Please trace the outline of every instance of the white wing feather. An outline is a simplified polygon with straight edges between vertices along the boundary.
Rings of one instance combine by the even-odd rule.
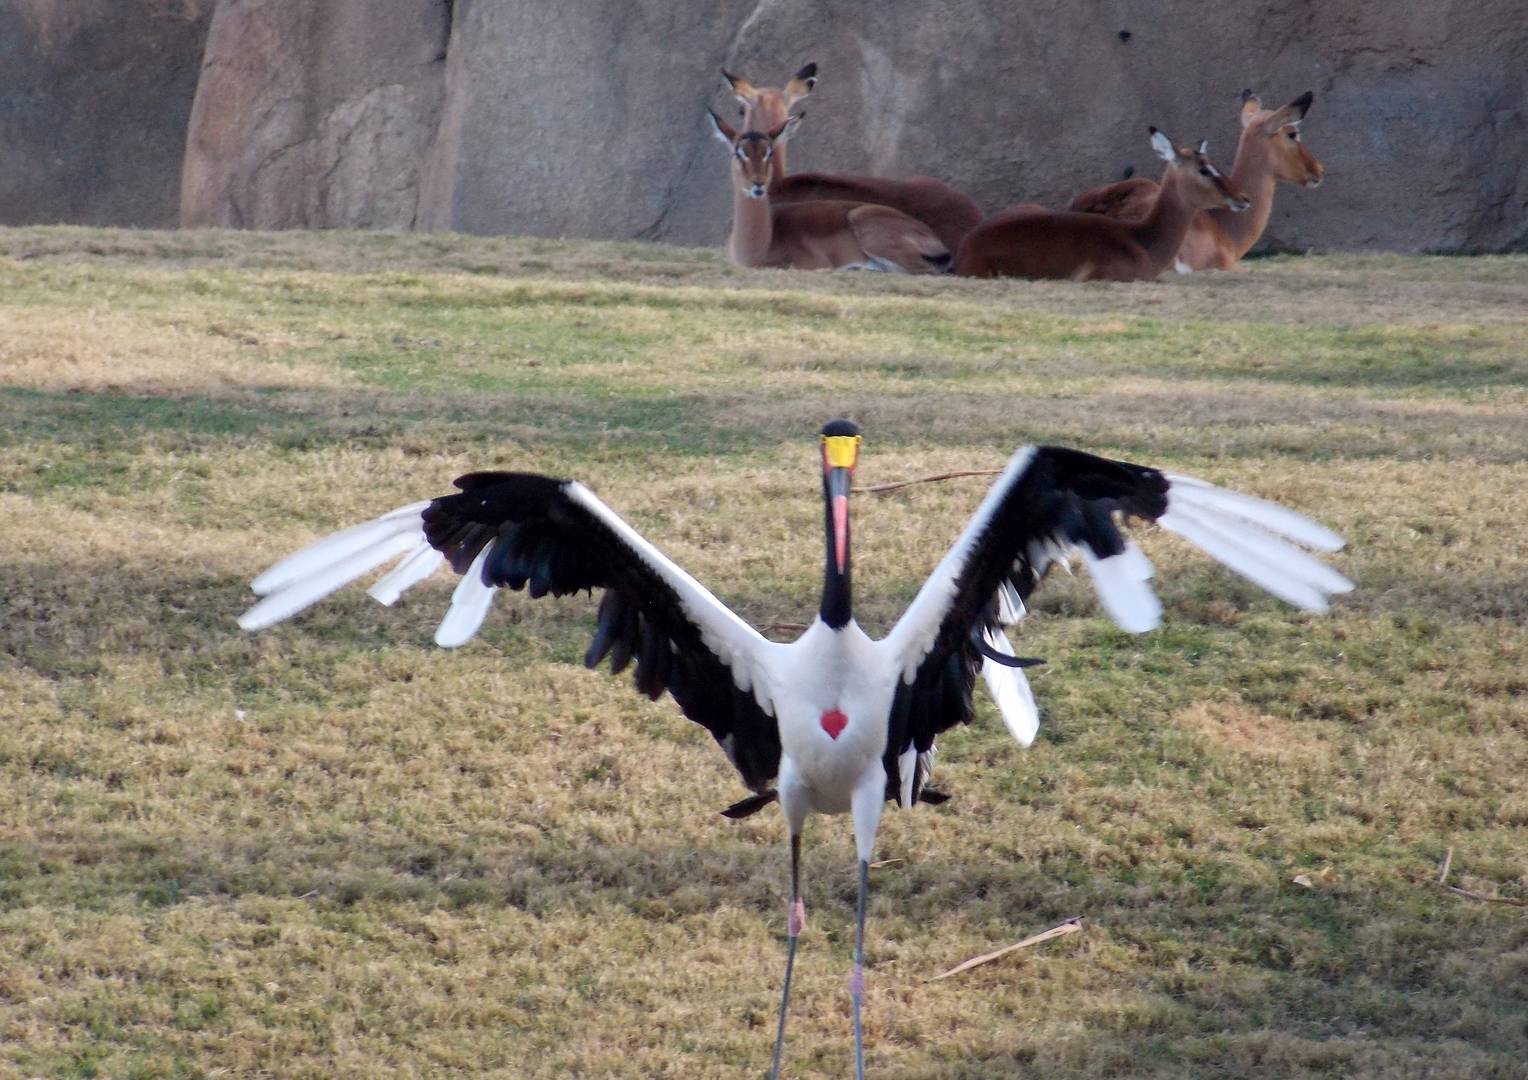
[[[417,545],[407,557],[368,589],[368,594],[385,606],[392,606],[407,589],[429,577],[444,561],[444,556],[434,549],[423,539],[421,531]]]
[[[1163,607],[1148,583],[1150,575],[1142,576],[1142,563],[1149,572],[1150,565],[1134,545],[1127,545],[1125,552],[1099,560],[1085,545],[1077,550],[1089,570],[1101,603],[1114,621],[1125,630],[1138,633],[1153,629],[1159,625]]]
[[[1170,507],[1205,507],[1255,524],[1313,550],[1335,552],[1346,546],[1343,538],[1328,528],[1278,504],[1212,485],[1196,478],[1164,473],[1170,484]]]
[[[465,643],[473,637],[482,625],[498,587],[484,585],[482,578],[482,567],[492,547],[486,544],[463,575],[454,591],[448,611],[437,629],[434,640],[442,648],[455,648]]]
[[[982,669],[983,678],[1007,727],[1021,745],[1028,747],[1033,743],[1039,727],[1039,715],[1030,685],[1022,669],[985,660]],[[1001,629],[990,629],[985,632],[985,640],[994,651],[1010,656],[1016,655],[1007,636]]]
[[[416,548],[416,538],[409,534],[396,532],[357,550],[351,550],[337,561],[324,565],[313,566],[300,578],[283,578],[279,591],[273,591],[239,617],[238,624],[243,630],[254,631],[266,628],[295,614],[391,559]]]
[[[402,534],[416,534],[422,538],[419,515],[430,502],[426,500],[398,508],[380,517],[331,534],[278,562],[254,579],[251,586],[256,595],[269,595],[346,559],[382,540]]]

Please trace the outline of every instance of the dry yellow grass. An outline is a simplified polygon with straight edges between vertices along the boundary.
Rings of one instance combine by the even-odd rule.
[[[867,1025],[875,1077],[1516,1076],[1528,1058],[1528,924],[1523,911],[1438,890],[1437,862],[1453,846],[1452,882],[1484,894],[1528,898],[1528,549],[1521,536],[1528,500],[1528,259],[1269,259],[1243,272],[1121,287],[737,272],[708,251],[432,236],[0,230],[0,636],[0,1073],[52,1077],[337,1076],[730,1077],[764,1072],[782,960],[786,850],[774,813],[736,824],[715,815],[740,792],[720,753],[673,709],[576,666],[591,619],[587,601],[503,602],[477,642],[449,655],[429,644],[449,583],[432,582],[390,611],[351,591],[276,631],[250,638],[233,627],[254,573],[310,538],[495,465],[577,475],[756,624],[805,621],[815,605],[820,536],[811,434],[826,416],[849,411],[867,427],[862,483],[998,465],[1019,442],[1054,441],[1170,467],[1280,500],[1335,526],[1353,543],[1336,561],[1360,586],[1325,620],[1286,610],[1160,534],[1145,535],[1170,619],[1160,632],[1131,638],[1100,620],[1085,581],[1048,582],[1023,633],[1045,722],[1032,750],[1016,748],[991,718],[948,739],[938,774],[953,803],[886,819],[873,886]],[[848,1066],[847,972],[854,878],[846,822],[811,828],[804,872],[810,914],[786,1059],[791,1077],[841,1077]],[[858,607],[867,626],[887,627],[979,499],[986,481],[971,478],[856,500]],[[1080,913],[1085,931],[938,983],[924,981],[954,964]]]

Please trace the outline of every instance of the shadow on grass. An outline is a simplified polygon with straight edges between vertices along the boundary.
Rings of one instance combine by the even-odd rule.
[[[0,388],[0,445],[46,444],[88,452],[94,462],[148,445],[189,450],[257,444],[300,453],[337,445],[452,449],[481,445],[487,466],[503,458],[506,446],[700,456],[758,452],[783,443],[806,443],[825,419],[842,413],[858,418],[880,445],[963,446],[1004,454],[1025,442],[1056,442],[1097,450],[1103,444],[1144,462],[1183,456],[1304,456],[1322,460],[1387,458],[1518,462],[1528,425],[1512,413],[1355,401],[1268,401],[1238,390],[1110,393],[1046,400],[962,392],[824,394],[817,398],[778,394],[512,393],[429,396],[357,391],[272,390],[231,396],[138,396],[108,393],[60,393]],[[84,460],[77,469],[58,472],[53,483],[110,484],[110,470],[93,471]]]
[[[1453,1059],[1500,1070],[1528,1055],[1528,1033],[1521,1024],[1523,990],[1497,956],[1525,938],[1514,916],[1396,880],[1369,892],[1357,885],[1326,890],[1252,887],[1205,850],[1199,866],[1172,878],[1137,869],[1116,875],[1081,872],[1083,852],[1063,850],[1023,863],[979,863],[919,851],[882,851],[907,861],[875,872],[869,944],[872,984],[912,984],[966,957],[942,943],[950,937],[1021,936],[1081,913],[1089,921],[1083,937],[972,972],[951,985],[980,996],[1013,994],[1048,1012],[1076,1010],[1066,1030],[1020,1040],[1012,1056],[986,1046],[957,1075],[991,1076],[1047,1059],[1116,1063],[1109,1075],[1186,1075],[1262,1065],[1266,1070],[1350,1067],[1378,1048],[1403,1060],[1421,1044],[1461,1041]],[[439,908],[486,915],[512,908],[540,920],[630,918],[661,923],[736,907],[772,924],[784,908],[785,846],[738,836],[739,825],[718,819],[701,847],[654,834],[636,843],[596,843],[548,821],[539,840],[500,846],[356,837],[322,840],[280,832],[133,835],[117,827],[40,846],[12,841],[0,848],[4,904],[139,912],[142,917],[190,901],[238,904],[252,898],[306,906],[315,920],[343,932],[353,910],[370,948],[387,939],[387,926]],[[803,882],[813,917],[802,963],[841,965],[851,936],[854,881],[839,820],[812,829]],[[887,940],[917,945],[912,964],[878,965]],[[1053,1001],[1046,987],[1068,987],[1070,1005]],[[772,987],[778,973],[751,971],[745,976]],[[900,1060],[909,1067],[921,1056],[902,1046]],[[1072,1044],[1076,1024],[1087,1030],[1086,1044]],[[959,799],[944,809],[918,813],[959,814]]]

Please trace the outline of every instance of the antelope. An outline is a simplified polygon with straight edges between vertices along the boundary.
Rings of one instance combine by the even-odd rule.
[[[1102,215],[1049,210],[1025,203],[990,216],[968,235],[956,256],[955,271],[960,275],[1119,281],[1151,280],[1172,264],[1195,212],[1219,206],[1235,212],[1245,211],[1251,202],[1216,169],[1207,156],[1207,143],[1202,141],[1197,148],[1176,147],[1165,134],[1151,127],[1152,150],[1168,164],[1146,217],[1138,222],[1118,221]]]
[[[738,103],[741,130],[747,132],[769,132],[781,126],[789,117],[792,108],[811,93],[817,82],[817,64],[808,62],[782,88],[756,88],[746,80],[732,75],[723,69],[721,73]],[[775,187],[786,177],[787,148],[782,146],[777,149],[775,160]]]
[[[1221,208],[1195,214],[1174,265],[1181,272],[1214,269],[1232,269],[1261,236],[1269,220],[1277,180],[1313,188],[1321,184],[1325,169],[1301,139],[1299,128],[1314,98],[1309,90],[1281,108],[1266,111],[1249,89],[1242,92],[1241,133],[1229,178],[1231,184],[1248,195],[1252,203],[1250,213],[1234,215]],[[1092,189],[1073,198],[1069,210],[1102,214],[1120,221],[1138,219],[1148,212],[1156,183],[1141,177]]]
[[[787,176],[783,152],[777,155],[774,177],[770,187],[770,198],[777,207],[813,200],[843,201],[892,207],[928,225],[947,249],[955,252],[965,235],[983,219],[981,208],[969,197],[934,177],[919,176],[904,180],[810,172]],[[817,82],[816,63],[804,65],[781,89],[760,88],[723,70],[722,74],[740,106],[742,131],[770,132],[784,122],[793,106],[812,92]]]
[[[868,269],[912,273],[947,272],[952,254],[926,224],[890,207],[841,201],[812,200],[785,206],[772,205],[770,189],[777,151],[789,141],[803,117],[791,116],[770,132],[737,131],[708,109],[716,136],[731,149],[735,213],[726,251],[731,262],[740,266],[809,269]]]

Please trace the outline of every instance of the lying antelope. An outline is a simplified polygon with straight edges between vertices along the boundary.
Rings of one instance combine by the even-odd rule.
[[[769,132],[736,131],[708,110],[717,137],[731,149],[735,212],[727,249],[730,261],[739,266],[809,269],[870,269],[912,273],[946,272],[952,255],[927,225],[891,207],[840,201],[809,201],[774,207],[770,192],[777,154],[798,127],[802,116],[791,116]]]
[[[778,206],[814,200],[843,201],[888,206],[926,223],[950,251],[956,250],[964,236],[982,220],[982,210],[972,199],[942,181],[924,175],[901,181],[854,175],[840,175],[812,172],[787,176],[783,148],[777,158],[769,198]],[[740,107],[741,129],[746,132],[769,132],[786,121],[791,107],[811,93],[817,81],[815,64],[807,64],[781,89],[758,88],[741,78],[722,72]]]
[[[1277,180],[1313,188],[1321,183],[1325,169],[1300,138],[1299,127],[1313,100],[1313,93],[1308,91],[1278,110],[1265,110],[1250,90],[1243,91],[1241,117],[1242,131],[1229,177],[1232,187],[1245,192],[1252,202],[1250,213],[1233,214],[1222,208],[1200,212],[1194,217],[1174,265],[1182,272],[1232,268],[1260,238],[1269,220]],[[1148,212],[1157,184],[1149,179],[1135,178],[1093,189],[1073,198],[1069,210],[1102,214],[1121,221],[1139,219]]]
[[[1251,203],[1209,162],[1204,141],[1197,148],[1175,147],[1166,134],[1151,127],[1152,150],[1168,164],[1146,217],[1131,223],[1093,214],[1049,210],[1029,204],[1012,207],[989,217],[968,235],[955,259],[955,271],[961,275],[1123,281],[1154,279],[1172,263],[1195,213],[1215,206],[1243,212]]]

